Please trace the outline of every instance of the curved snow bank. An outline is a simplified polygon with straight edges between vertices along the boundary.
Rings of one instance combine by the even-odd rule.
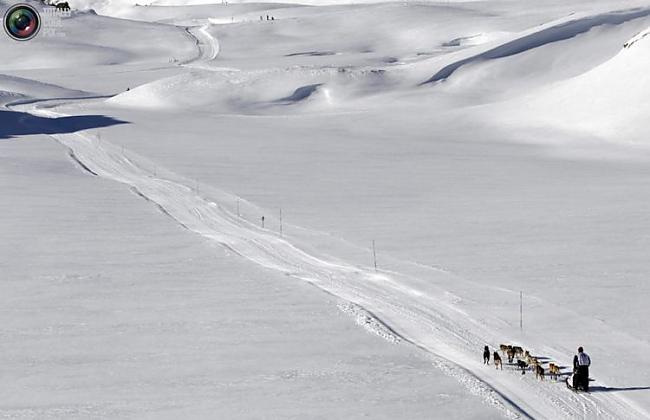
[[[602,25],[568,39],[549,43],[511,55],[492,59],[478,59],[474,61],[465,61],[465,64],[457,68],[450,77],[430,86],[430,95],[437,94],[453,95],[465,99],[472,105],[502,101],[513,101],[517,96],[527,95],[538,89],[543,89],[558,82],[574,78],[590,71],[615,57],[620,51],[622,45],[641,29],[646,27],[650,22],[650,16],[629,21],[619,25]],[[454,61],[457,65],[463,61]],[[497,51],[494,47],[489,51]]]
[[[458,47],[475,46],[484,44],[498,40],[512,34],[507,32],[493,31],[495,32],[484,33],[480,33],[456,38],[446,42],[441,45],[444,47]]]
[[[0,106],[4,105],[10,102],[14,102],[20,98],[26,99],[33,98],[71,98],[88,96],[88,93],[82,91],[66,89],[59,86],[54,85],[18,77],[5,75],[0,74]]]
[[[14,59],[18,47],[15,42],[4,36],[0,36],[0,54],[4,58],[0,62],[0,71],[7,70],[58,68],[76,68],[87,66],[132,63],[169,63],[171,58],[185,59],[196,55],[196,47],[191,38],[180,28],[164,25],[110,18],[89,13],[76,13],[72,17],[62,19],[63,26],[60,30],[63,36],[51,37],[39,36],[29,42],[20,43],[20,56]]]
[[[298,67],[289,69],[278,69],[254,71],[239,71],[231,69],[219,69],[195,71],[155,81],[115,96],[105,102],[114,106],[133,108],[170,110],[179,109],[199,109],[208,107],[215,112],[249,114],[285,112],[286,106],[292,106],[291,112],[304,111],[315,111],[334,106],[345,106],[357,100],[387,88],[394,82],[382,71],[350,71],[343,69],[307,69]]]
[[[611,12],[593,16],[589,16],[549,25],[541,29],[536,29],[531,32],[496,47],[449,64],[441,69],[423,83],[431,83],[445,80],[451,76],[458,70],[464,66],[474,63],[513,56],[539,47],[573,38],[580,34],[585,33],[597,27],[605,25],[619,25],[632,20],[650,16],[650,8],[638,9],[638,10]]]
[[[578,131],[597,136],[603,139],[626,143],[649,144],[647,124],[650,113],[650,78],[647,73],[650,68],[650,37],[646,36],[637,39],[632,47],[622,49],[615,57],[590,71],[574,78],[563,81],[507,105],[506,113],[510,119],[535,122],[572,131]]]

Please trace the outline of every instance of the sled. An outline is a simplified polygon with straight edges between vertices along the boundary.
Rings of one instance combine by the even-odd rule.
[[[589,393],[589,391],[585,391],[584,389],[580,388],[574,388],[572,385],[571,381],[571,377],[567,377],[566,379],[565,377],[565,383],[568,389],[572,390],[574,392],[580,392]],[[594,379],[590,378],[589,377],[589,382],[594,381]]]

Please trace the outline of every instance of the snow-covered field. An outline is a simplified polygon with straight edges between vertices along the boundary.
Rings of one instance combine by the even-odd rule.
[[[333,2],[250,2],[158,1],[142,6],[122,1],[98,0],[71,4],[80,10],[62,22],[65,36],[17,43],[0,36],[0,182],[2,194],[0,281],[2,379],[0,415],[9,418],[268,418],[650,418],[650,337],[645,323],[648,314],[650,147],[650,4],[644,1]],[[509,364],[502,372],[482,365],[481,348],[503,343],[517,344],[568,372],[575,349],[582,344],[593,359],[591,394],[573,394],[559,381],[518,374]],[[523,331],[520,327],[520,291],[523,295]]]

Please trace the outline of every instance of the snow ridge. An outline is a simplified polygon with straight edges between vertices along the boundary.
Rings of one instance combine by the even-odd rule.
[[[486,60],[490,60],[512,56],[549,44],[569,39],[603,25],[619,25],[634,19],[642,18],[650,15],[650,7],[623,12],[612,12],[594,16],[585,16],[577,18],[561,19],[560,21],[549,24],[541,28],[536,28],[531,32],[521,34],[516,38],[495,47],[452,63],[444,67],[428,79],[421,85],[444,81],[450,77],[458,70],[465,65]],[[627,44],[633,43],[632,39]]]
[[[358,305],[348,302],[341,302],[336,306],[343,312],[354,317],[357,324],[361,326],[368,331],[394,344],[398,344],[402,339],[380,320],[371,313]]]

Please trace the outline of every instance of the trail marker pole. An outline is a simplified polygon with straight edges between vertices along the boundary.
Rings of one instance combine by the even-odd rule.
[[[376,253],[375,240],[372,240],[372,248],[373,256],[374,268],[376,272],[377,270],[377,264]]]
[[[523,291],[520,291],[520,329],[522,333],[523,331]]]

